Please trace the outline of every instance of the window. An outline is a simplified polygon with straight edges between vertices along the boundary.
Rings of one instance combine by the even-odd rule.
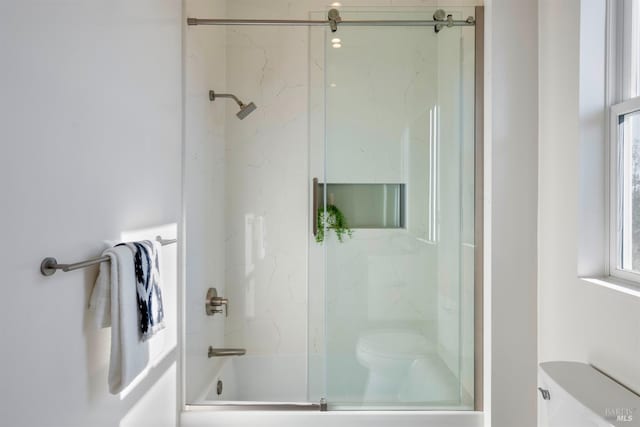
[[[609,18],[609,75],[608,96],[611,106],[610,137],[610,262],[609,271],[610,275],[624,279],[640,282],[640,2],[636,0],[609,0]]]

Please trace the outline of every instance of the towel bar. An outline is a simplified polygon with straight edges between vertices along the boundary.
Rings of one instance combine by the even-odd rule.
[[[41,262],[40,271],[44,276],[52,276],[57,270],[61,270],[67,272],[75,270],[108,261],[110,260],[109,256],[102,256],[75,263],[69,264],[59,264],[55,258],[51,257],[47,257]],[[169,239],[165,240],[160,237],[162,236],[157,236],[156,239],[163,246],[176,243],[178,239]]]

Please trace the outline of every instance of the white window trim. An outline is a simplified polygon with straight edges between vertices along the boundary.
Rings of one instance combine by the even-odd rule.
[[[584,282],[640,298],[640,282],[636,282],[637,278],[632,276],[632,281],[614,276],[616,269],[610,267],[611,254],[616,254],[610,237],[615,235],[615,228],[610,230],[611,222],[609,217],[614,215],[610,202],[614,193],[609,189],[616,186],[610,179],[614,157],[610,134],[616,126],[611,126],[611,107],[622,100],[627,87],[623,88],[624,77],[616,75],[624,70],[624,64],[620,63],[625,54],[621,41],[625,39],[622,30],[626,18],[630,17],[620,5],[630,0],[607,0],[594,10],[581,11],[579,86],[580,148],[580,193],[579,197],[581,213],[578,219],[581,232],[578,238],[578,278]],[[593,29],[605,24],[604,37],[593,33]],[[601,115],[594,116],[595,111],[601,111]]]
[[[619,251],[622,227],[622,223],[629,222],[630,218],[620,221],[619,215],[620,209],[620,191],[621,189],[618,170],[619,170],[618,162],[620,158],[619,121],[620,116],[633,112],[640,111],[640,97],[637,97],[611,106],[610,120],[609,125],[609,145],[610,149],[609,154],[609,183],[609,240],[610,244],[609,249],[609,275],[617,278],[640,283],[640,274],[618,268],[619,262]]]
[[[637,55],[639,47],[625,41],[638,39],[633,36],[633,31],[639,31],[632,24],[632,0],[607,0],[606,58],[606,70],[605,99],[609,112],[608,120],[606,120],[607,150],[608,159],[606,169],[606,176],[608,193],[608,206],[605,216],[608,227],[608,244],[605,267],[606,275],[614,280],[620,279],[624,282],[618,283],[624,286],[630,284],[640,285],[640,274],[618,268],[619,260],[618,248],[621,235],[620,222],[618,217],[620,196],[619,178],[618,174],[619,148],[618,134],[619,130],[618,121],[620,116],[640,109],[640,97],[629,99],[621,102],[633,92],[637,83],[631,79],[635,74],[629,65],[638,63]]]
[[[633,29],[633,2],[638,0],[607,0],[606,45],[606,92],[605,97],[608,107],[629,98],[630,93],[637,92],[636,85],[639,83],[632,78],[637,75],[635,68],[638,63],[638,57],[640,48],[637,44],[638,37],[634,32],[640,31],[640,25]],[[630,39],[634,43],[624,43]]]

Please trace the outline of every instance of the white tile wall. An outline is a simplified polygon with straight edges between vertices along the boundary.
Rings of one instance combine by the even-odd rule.
[[[210,102],[208,96],[209,89],[220,91],[225,89],[226,75],[225,57],[226,51],[226,29],[217,27],[186,27],[185,73],[185,125],[184,178],[186,266],[185,331],[186,361],[185,365],[187,402],[197,401],[220,368],[220,360],[207,358],[207,349],[209,345],[220,347],[224,344],[223,332],[225,320],[223,316],[206,316],[204,306],[204,300],[208,287],[215,287],[221,296],[225,296],[226,284],[224,272],[226,267],[224,204],[225,182],[225,137],[226,109],[231,107],[226,100]],[[189,0],[185,2],[186,16],[224,16],[225,2],[221,0]]]
[[[226,251],[228,258],[226,270],[227,296],[231,302],[231,313],[225,331],[225,344],[246,347],[250,355],[306,354],[306,308],[307,274],[306,270],[308,178],[307,157],[308,153],[307,134],[307,56],[294,53],[306,51],[306,29],[263,27],[228,28],[227,69],[227,88],[246,102],[253,101],[259,108],[241,122],[235,116],[236,110],[231,104],[227,110],[226,167]],[[236,5],[230,8],[230,13],[243,14]]]

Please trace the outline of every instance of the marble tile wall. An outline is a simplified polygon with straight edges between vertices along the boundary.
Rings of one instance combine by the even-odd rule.
[[[185,334],[186,358],[186,402],[195,402],[202,398],[220,365],[220,360],[212,360],[207,357],[208,345],[222,346],[225,320],[222,316],[206,316],[204,308],[204,298],[209,287],[215,287],[221,295],[225,294],[226,283],[224,273],[226,267],[224,201],[225,142],[226,102],[210,102],[208,96],[209,89],[219,90],[226,88],[226,31],[223,27],[187,28],[186,37],[185,66],[186,75],[185,96],[184,186],[183,191],[185,207],[184,218],[186,253]],[[186,0],[185,5],[187,16],[219,16],[225,14],[225,0]]]
[[[308,214],[308,158],[307,128],[308,92],[307,56],[294,53],[307,51],[306,29],[265,27],[228,28],[227,73],[227,89],[247,102],[254,101],[258,109],[242,121],[237,119],[233,107],[227,110],[226,169],[226,195],[224,200],[226,224],[225,248],[227,256],[226,274],[227,292],[232,308],[225,330],[225,345],[246,347],[252,355],[306,353],[306,321]]]

